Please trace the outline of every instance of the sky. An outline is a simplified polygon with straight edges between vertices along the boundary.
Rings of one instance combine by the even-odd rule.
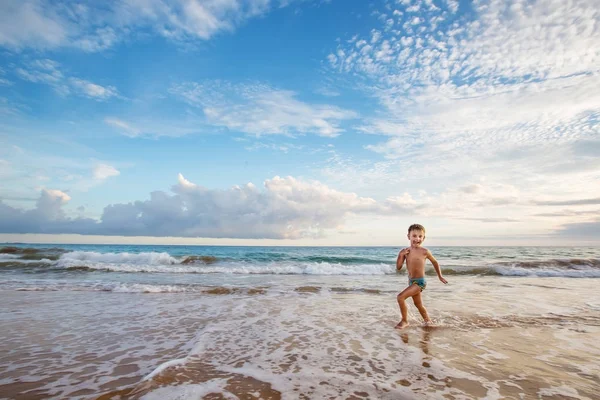
[[[600,245],[600,11],[597,0],[373,0],[122,0],[110,1],[5,0],[0,3],[0,242],[270,245],[402,246],[408,244],[405,231],[412,222],[425,225],[429,245]]]

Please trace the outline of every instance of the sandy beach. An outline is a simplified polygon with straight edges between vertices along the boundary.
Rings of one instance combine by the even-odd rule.
[[[600,385],[600,346],[597,340],[600,329],[600,305],[596,292],[596,280],[541,278],[456,277],[446,286],[432,282],[424,298],[437,327],[422,327],[414,307],[410,308],[412,326],[403,331],[392,329],[399,317],[392,282],[382,286],[380,291],[343,290],[343,277],[334,286],[324,278],[321,285],[298,285],[304,278],[292,277],[286,286],[236,292],[215,290],[203,293],[123,293],[87,291],[0,291],[3,306],[0,369],[0,392],[4,398],[27,399],[60,398],[116,399],[121,398],[166,399],[206,398],[279,399],[347,398],[422,399],[496,398],[595,399]]]

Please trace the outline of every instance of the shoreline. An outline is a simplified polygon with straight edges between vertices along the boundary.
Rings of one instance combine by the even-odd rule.
[[[212,295],[155,293],[65,292],[21,292],[0,290],[0,299],[5,305],[0,366],[0,391],[11,397],[68,397],[85,388],[95,390],[81,398],[110,398],[109,394],[123,393],[123,398],[170,399],[182,394],[211,392],[247,398],[253,393],[264,393],[265,398],[299,398],[300,394],[313,398],[336,396],[346,398],[362,393],[371,398],[435,398],[448,395],[476,398],[497,394],[504,398],[517,398],[520,394],[558,399],[575,392],[574,398],[592,398],[600,370],[595,361],[600,357],[600,347],[595,339],[600,332],[600,305],[589,301],[596,289],[595,281],[547,278],[541,287],[535,278],[456,277],[452,287],[428,287],[424,301],[438,327],[422,328],[415,308],[408,305],[412,326],[403,332],[393,329],[399,315],[393,294],[333,292],[283,292],[250,296],[238,293]],[[574,302],[559,296],[565,291],[577,288],[581,296]],[[465,295],[473,298],[470,309],[464,307]],[[160,369],[150,380],[143,378]],[[560,382],[570,382],[566,390]]]

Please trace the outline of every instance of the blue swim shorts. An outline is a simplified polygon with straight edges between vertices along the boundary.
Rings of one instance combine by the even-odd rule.
[[[426,281],[424,277],[421,278],[409,278],[409,286],[414,284],[418,285],[421,289],[422,292],[426,287]]]

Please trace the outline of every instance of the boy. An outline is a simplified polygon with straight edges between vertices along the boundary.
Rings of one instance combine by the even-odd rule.
[[[425,273],[426,258],[433,264],[440,281],[447,285],[447,280],[443,277],[438,263],[429,250],[421,246],[425,238],[425,228],[419,224],[413,224],[408,229],[408,236],[411,246],[400,251],[397,259],[396,268],[399,272],[406,259],[409,282],[409,286],[396,297],[401,311],[402,319],[394,328],[402,329],[408,326],[407,316],[408,312],[405,302],[407,298],[412,297],[415,305],[423,318],[427,325],[432,322],[425,308],[422,303],[421,292],[426,288]]]

